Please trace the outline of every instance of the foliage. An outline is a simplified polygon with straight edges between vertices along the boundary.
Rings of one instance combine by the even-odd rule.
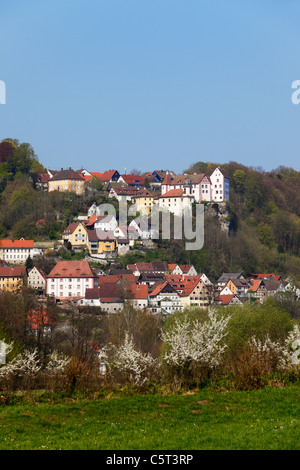
[[[119,372],[128,383],[136,385],[140,387],[150,380],[151,376],[156,368],[156,362],[153,358],[150,353],[144,354],[135,347],[132,337],[131,338],[126,331],[124,341],[114,352],[112,357],[109,362],[111,372]]]
[[[229,317],[218,317],[215,311],[208,312],[208,320],[202,322],[198,319],[191,321],[186,315],[182,320],[177,319],[173,327],[162,332],[162,340],[164,347],[162,362],[167,365],[167,376],[173,375],[175,380],[180,387],[183,383],[187,383],[190,379],[200,381],[207,377],[210,371],[214,370],[219,364],[226,348],[224,337],[226,336]]]

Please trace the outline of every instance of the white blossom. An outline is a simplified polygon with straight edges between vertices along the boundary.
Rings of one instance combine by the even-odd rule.
[[[197,320],[191,323],[186,317],[183,321],[177,320],[174,327],[169,331],[162,331],[162,339],[167,347],[163,359],[168,365],[183,366],[192,361],[212,368],[218,365],[221,357],[227,345],[223,341],[226,334],[227,325],[229,321],[229,317],[218,319],[215,311],[210,311],[208,320],[204,322]]]
[[[32,351],[26,350],[18,355],[9,362],[0,368],[0,378],[8,376],[12,374],[17,374],[23,376],[33,376],[37,374],[41,369],[41,365],[39,361],[37,348]]]
[[[273,341],[267,336],[264,340],[260,340],[253,337],[249,340],[249,344],[253,347],[253,352],[255,355],[255,350],[258,355],[266,353],[271,353],[278,358],[278,368],[283,369],[287,369],[295,365],[300,364],[300,332],[299,325],[295,324],[293,329],[288,335],[283,345],[279,342]]]
[[[297,365],[300,364],[300,329],[298,324],[295,324],[292,331],[289,333],[286,339],[285,344],[287,350],[290,356],[290,360],[293,365]]]
[[[56,373],[63,372],[65,369],[68,363],[70,362],[71,358],[64,355],[60,354],[56,351],[55,351],[50,355],[50,359],[46,367],[46,371],[52,374],[52,373]]]
[[[147,376],[147,372],[155,366],[155,361],[151,355],[142,353],[136,349],[132,339],[126,331],[125,336],[123,344],[119,347],[115,353],[114,358],[112,364],[116,369],[127,374],[132,382],[138,385],[142,385],[148,380]]]

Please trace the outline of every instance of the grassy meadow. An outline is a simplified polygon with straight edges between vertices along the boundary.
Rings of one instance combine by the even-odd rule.
[[[0,406],[0,450],[167,450],[300,450],[300,385],[292,385],[282,388],[268,388],[252,391],[214,391],[208,390],[189,392],[178,394],[133,395],[121,393],[100,393],[92,399],[47,397],[42,395],[31,399],[17,398],[13,401],[8,400]]]

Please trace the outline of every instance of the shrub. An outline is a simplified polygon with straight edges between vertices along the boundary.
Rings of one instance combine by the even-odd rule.
[[[132,336],[131,338],[126,331],[124,342],[115,351],[109,363],[109,369],[112,375],[118,378],[120,381],[141,387],[147,383],[153,375],[156,369],[156,362],[150,354],[151,353],[144,354],[137,350],[133,342]]]
[[[186,317],[182,320],[178,319],[170,330],[162,332],[162,340],[164,344],[164,350],[162,360],[167,378],[171,378],[177,387],[181,387],[182,385],[205,380],[211,372],[219,366],[222,357],[226,348],[224,341],[227,331],[227,326],[229,318],[221,317],[219,320],[214,310],[208,313],[208,320],[202,322],[198,319],[191,321]]]

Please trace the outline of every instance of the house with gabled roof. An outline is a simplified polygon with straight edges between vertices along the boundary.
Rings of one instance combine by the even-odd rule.
[[[48,184],[48,191],[50,192],[54,191],[67,192],[72,192],[80,195],[84,194],[85,190],[85,180],[83,176],[79,173],[75,171],[70,167],[65,170],[62,168],[57,172],[49,179]]]
[[[174,177],[167,175],[163,181],[161,187],[161,195],[164,195],[170,191],[176,189],[181,189],[186,191],[184,192],[191,195],[196,203],[200,203],[203,201],[211,201],[211,183],[209,178],[204,174],[184,174],[182,175],[178,175]]]
[[[197,272],[193,265],[185,265],[181,264],[179,265],[175,265],[174,269],[172,270],[172,274],[179,274],[183,275],[184,274],[190,276],[194,275],[195,277],[197,274]]]
[[[167,211],[174,214],[176,216],[182,216],[187,210],[190,214],[192,209],[192,204],[194,201],[194,196],[188,192],[183,189],[172,189],[163,194],[153,199],[155,204],[156,204],[158,209],[162,211]]]
[[[35,174],[31,174],[32,179],[34,184],[36,188],[44,191],[48,191],[48,184],[50,179],[50,175],[47,173],[37,173]]]
[[[29,256],[32,258],[34,257],[35,249],[33,240],[26,240],[23,238],[19,239],[21,240],[7,239],[0,240],[0,259],[10,264],[24,264]]]
[[[24,285],[27,285],[27,272],[26,267],[22,266],[0,266],[0,290],[12,292],[16,293],[20,291]]]
[[[101,255],[105,253],[110,253],[116,251],[116,238],[113,231],[98,230],[92,229],[94,230],[87,230],[87,234],[88,244],[87,244],[90,255]]]
[[[148,306],[148,285],[143,285],[136,283],[132,283],[130,286],[131,299],[130,297],[129,302],[131,303],[134,308],[139,309],[147,308]]]
[[[250,280],[248,279],[238,279],[232,278],[234,279],[229,279],[229,280],[226,285],[230,290],[233,294],[237,294],[239,296],[245,296],[249,288],[250,284]]]
[[[143,177],[139,175],[127,174],[122,174],[124,175],[120,175],[117,182],[120,183],[125,184],[125,185],[139,188],[143,187],[144,183],[144,179]]]
[[[45,290],[46,288],[47,276],[44,271],[43,271],[39,268],[35,266],[34,267],[28,270],[27,283],[28,287],[30,287],[34,289]]]
[[[63,240],[71,243],[72,247],[86,247],[88,244],[88,232],[86,226],[81,222],[73,222],[68,225],[68,226],[64,231],[62,235]]]
[[[244,302],[248,300],[247,296],[246,298],[244,297],[242,298],[235,294],[230,294],[232,295],[220,295],[215,298],[215,304],[218,305],[225,305],[223,306],[232,305],[244,305]]]
[[[222,168],[218,166],[213,172],[210,177],[211,185],[211,201],[218,202],[229,201],[229,190],[230,180]]]
[[[153,207],[154,201],[154,194],[150,193],[148,189],[144,188],[137,193],[133,199],[133,202],[136,206],[136,211],[139,212],[142,216],[144,215],[148,216],[151,212]]]
[[[126,202],[130,202],[137,194],[139,192],[139,188],[127,186],[114,186],[113,188],[112,186],[108,194],[108,197],[112,198],[116,198],[119,202],[122,200],[126,200]]]
[[[80,306],[85,306],[100,307],[104,311],[108,313],[116,313],[121,311],[124,307],[124,301],[121,297],[119,292],[118,285],[114,283],[107,283],[97,286],[99,287],[86,289],[85,296],[84,298],[78,300],[77,305]]]
[[[249,298],[253,298],[262,303],[267,299],[265,298],[276,295],[276,293],[280,291],[281,286],[280,282],[274,279],[251,279],[251,281],[247,294]]]
[[[99,181],[105,184],[112,182],[116,182],[120,176],[118,171],[116,170],[108,170],[104,172],[90,172],[85,169],[83,169],[78,172],[83,176],[83,177],[86,181],[90,182],[93,178],[95,178]]]
[[[151,218],[144,214],[132,220],[129,225],[133,227],[138,231],[139,235],[142,240],[155,239],[159,238],[159,228]]]
[[[163,315],[167,315],[172,314],[183,309],[180,296],[176,290],[166,281],[161,282],[159,281],[153,285],[149,291],[149,297],[148,295],[149,302],[148,306],[152,313],[159,313]]]
[[[94,221],[93,225],[95,230],[106,231],[114,231],[118,224],[118,223],[115,216],[111,214],[107,214],[105,215],[99,215]]]
[[[47,280],[46,291],[47,295],[61,301],[69,300],[73,301],[85,297],[85,293],[86,289],[91,288],[98,287],[98,277],[85,259],[80,261],[58,261],[58,262],[47,276]]]
[[[181,300],[183,307],[193,306],[196,307],[201,307],[206,308],[213,304],[214,300],[213,291],[213,287],[205,284],[202,279],[198,276],[194,276],[194,280],[191,282],[187,282],[185,286],[180,295],[181,296]]]
[[[243,273],[241,272],[237,272],[233,273],[224,273],[220,276],[216,282],[216,289],[218,290],[222,290],[226,285],[230,279],[244,279]]]

